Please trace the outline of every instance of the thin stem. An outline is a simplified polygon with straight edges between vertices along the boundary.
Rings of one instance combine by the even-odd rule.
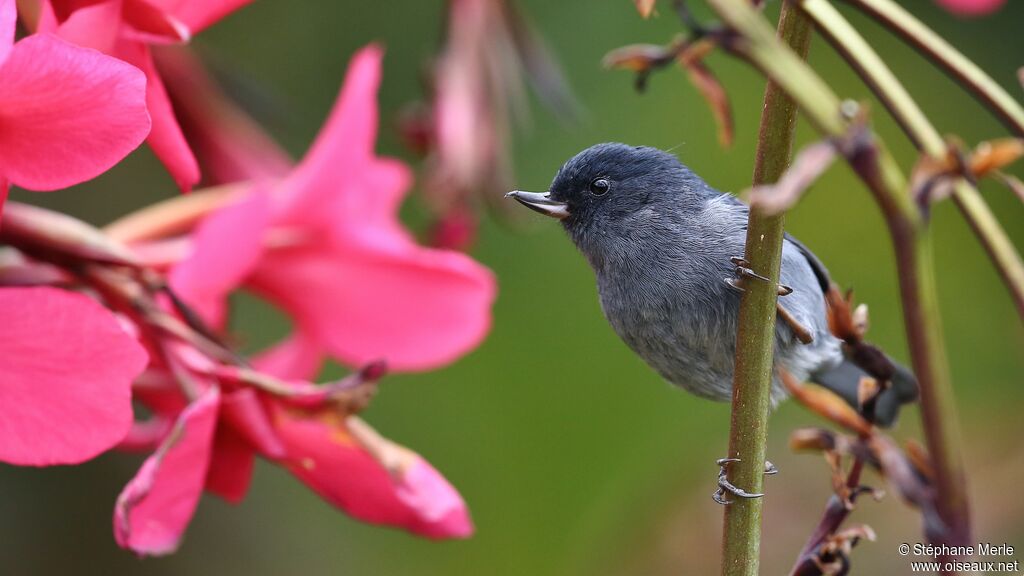
[[[968,183],[961,181],[954,185],[954,201],[981,242],[1010,291],[1020,317],[1024,320],[1024,263],[1020,254],[977,189]]]
[[[790,573],[793,576],[813,575],[821,574],[821,570],[813,561],[815,551],[825,540],[828,536],[834,534],[852,512],[852,508],[837,494],[833,494],[828,501],[825,511],[818,525],[806,543]],[[846,489],[855,495],[855,491],[860,485],[860,479],[864,466],[863,457],[855,456],[845,483]]]
[[[770,27],[761,16],[743,0],[707,0],[714,11],[740,37],[731,47],[748,59],[796,100],[805,116],[826,136],[847,141],[844,152],[850,165],[873,193],[883,212],[892,238],[896,254],[904,317],[914,369],[921,388],[921,408],[929,451],[935,463],[938,510],[947,528],[944,534],[929,534],[933,541],[950,544],[966,544],[970,537],[969,516],[964,472],[957,430],[957,419],[938,308],[932,249],[925,221],[910,196],[907,181],[892,157],[877,139],[865,132],[851,134],[838,97],[800,58],[773,37]]]
[[[784,214],[768,215],[757,209],[750,209],[744,257],[755,272],[769,278],[770,282],[745,282],[740,307],[735,362],[729,456],[738,459],[729,469],[731,483],[752,492],[762,492],[770,394],[772,384],[777,293],[784,235]],[[753,180],[754,185],[774,183],[783,175],[790,162],[795,132],[797,106],[773,80],[766,87]],[[726,508],[724,521],[722,575],[758,575],[762,509],[762,499],[735,498]],[[800,11],[785,3],[780,16],[777,34],[804,59],[810,44],[810,24]]]
[[[940,161],[947,156],[947,144],[902,84],[880,57],[857,31],[827,0],[800,0],[799,4],[829,41],[862,77],[879,98],[921,152]],[[975,187],[961,178],[953,183],[956,204],[980,240],[1009,289],[1020,316],[1024,320],[1024,262],[1004,230]]]
[[[886,26],[933,61],[963,85],[978,99],[989,107],[1014,134],[1024,137],[1024,108],[1005,90],[973,62],[893,0],[844,0],[860,9]]]

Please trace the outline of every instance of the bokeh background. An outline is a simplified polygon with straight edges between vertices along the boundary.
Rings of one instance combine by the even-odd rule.
[[[450,367],[430,373],[388,377],[365,417],[383,433],[423,453],[460,489],[472,508],[478,532],[470,540],[438,543],[353,521],[325,504],[281,469],[262,463],[247,501],[237,507],[205,496],[179,553],[167,558],[139,560],[115,546],[110,527],[113,502],[142,459],[113,453],[76,468],[24,469],[0,465],[0,575],[128,574],[593,575],[717,574],[722,510],[710,500],[716,472],[713,460],[726,452],[729,406],[696,399],[666,385],[616,338],[602,318],[591,273],[555,223],[518,213],[513,219],[486,218],[473,254],[495,271],[501,285],[491,335],[479,349]],[[736,146],[724,151],[717,143],[712,116],[682,73],[674,70],[654,76],[646,93],[638,96],[627,73],[603,71],[598,62],[608,50],[631,42],[667,42],[680,28],[666,5],[661,16],[643,22],[627,0],[523,0],[522,6],[559,58],[585,113],[576,124],[561,123],[535,105],[531,123],[515,133],[515,186],[542,191],[565,158],[596,142],[614,140],[674,149],[681,159],[721,190],[739,192],[749,184],[763,83],[752,70],[719,54],[709,61],[732,95],[737,130]],[[416,162],[400,145],[393,120],[403,104],[420,96],[422,67],[441,39],[443,2],[293,2],[260,0],[200,35],[194,44],[243,84],[266,128],[296,157],[304,153],[334,99],[349,55],[370,40],[386,44],[380,151]],[[1024,330],[999,279],[955,208],[947,201],[934,209],[940,296],[968,464],[978,540],[1013,544],[1024,560],[1024,445]],[[790,215],[786,225],[828,264],[835,278],[871,306],[871,339],[907,361],[891,249],[877,209],[846,167],[837,164]],[[786,439],[793,428],[819,423],[815,417],[789,402],[771,417],[769,455],[783,472],[768,482],[762,572],[784,574],[817,519],[830,492],[827,468],[820,456],[790,453]],[[951,82],[871,21],[845,10],[908,85],[943,132],[961,134],[968,143],[1002,135],[1003,128]],[[145,147],[107,175],[70,191],[42,195],[13,192],[13,198],[54,206],[99,224],[177,191]],[[961,21],[923,0],[905,3],[1020,98],[1015,72],[1024,62],[1024,3],[1011,2],[992,17]],[[921,540],[917,514],[890,495],[879,504],[865,499],[852,520],[874,526],[879,541],[858,547],[853,556],[858,573],[910,573],[896,545]],[[271,342],[287,330],[284,318],[245,299],[237,303],[237,328],[252,348]],[[813,41],[811,62],[843,96],[869,100],[868,91],[823,41]],[[1024,205],[998,183],[984,182],[981,189],[1017,245],[1024,247]],[[906,168],[916,154],[876,103],[877,128]],[[425,205],[414,193],[404,209],[411,227],[422,228]],[[894,434],[920,438],[917,410],[909,410]],[[345,369],[332,365],[323,376],[337,376]],[[801,125],[802,143],[814,137]]]

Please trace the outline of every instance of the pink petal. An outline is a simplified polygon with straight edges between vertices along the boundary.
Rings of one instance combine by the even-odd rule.
[[[154,53],[159,71],[173,102],[177,118],[200,163],[205,184],[210,185],[247,180],[279,179],[289,175],[293,163],[288,154],[276,144],[260,125],[242,110],[223,92],[195,54],[184,48],[164,48]]]
[[[37,32],[54,34],[67,41],[82,47],[91,48],[110,54],[114,49],[117,37],[121,29],[122,0],[106,0],[76,7],[59,20],[55,10],[65,11],[72,7],[62,5],[66,3],[43,2]]]
[[[289,179],[285,213],[289,215],[312,214],[346,182],[349,174],[371,158],[374,150],[377,127],[377,111],[376,94],[380,81],[383,52],[379,46],[371,45],[359,51],[352,59],[340,94],[327,121],[299,166]]]
[[[114,517],[114,534],[118,544],[141,555],[163,555],[175,550],[199,502],[208,470],[219,405],[219,391],[214,387],[210,387],[180,415],[174,428],[157,451],[146,460],[135,477],[126,485],[117,500]]]
[[[1005,0],[937,0],[937,3],[952,13],[963,16],[983,16],[995,12],[1005,4]]]
[[[145,73],[147,82],[146,95],[146,104],[152,117],[152,130],[146,142],[165,166],[178,186],[183,191],[189,191],[200,179],[198,164],[179,126],[167,92],[155,67],[149,47],[141,42],[123,39],[117,43],[116,56],[138,67]]]
[[[50,287],[0,288],[0,364],[4,367],[0,384],[0,406],[8,407],[0,413],[0,460],[21,465],[71,464],[87,460],[110,448],[125,436],[132,422],[131,382],[144,368],[148,359],[145,350],[121,328],[113,314],[86,296]]]
[[[17,42],[0,68],[0,109],[3,115],[0,133],[0,171],[16,185],[37,190],[51,190],[65,187],[93,178],[108,169],[139,145],[149,131],[150,123],[144,100],[145,78],[135,67],[92,50],[75,46],[49,35],[34,35]]]
[[[372,523],[402,527],[412,532],[434,538],[467,537],[473,530],[463,501],[456,492],[439,474],[417,455],[403,448],[403,461],[396,463],[396,468],[389,471],[357,441],[349,428],[337,413],[331,410],[313,413],[278,406],[275,415],[275,423],[288,449],[288,459],[281,463],[326,501],[359,519]]]
[[[109,1],[115,1],[120,4],[120,0],[42,0],[47,4],[52,5],[53,11],[60,20],[63,21],[69,18],[76,11]]]
[[[269,226],[270,204],[268,195],[261,190],[255,189],[235,202],[224,207],[202,221],[193,237],[191,255],[172,270],[169,279],[172,289],[187,302],[212,326],[221,326],[224,321],[224,311],[227,296],[238,287],[255,266],[263,252],[264,237]]]
[[[412,181],[411,171],[399,161],[388,159],[374,159],[364,163],[361,169],[351,171],[336,189],[331,202],[323,204],[320,210],[313,213],[313,218],[307,218],[307,226],[319,226],[329,231],[337,243],[360,244],[395,253],[400,253],[415,246],[415,242],[397,218],[402,200]]]
[[[429,522],[437,534],[455,537],[469,537],[474,529],[464,502],[456,490],[437,470],[421,457],[417,456],[404,475],[396,493],[399,499],[408,507],[418,511],[420,516]]]
[[[15,31],[17,20],[17,13],[15,0],[0,0],[0,64],[3,63],[14,44]]]
[[[126,452],[150,452],[156,449],[173,427],[174,423],[173,419],[159,414],[148,419],[134,421],[128,433],[115,448]]]
[[[462,57],[445,60],[439,71],[435,111],[438,155],[440,164],[453,186],[472,187],[485,177],[484,171],[493,168],[487,160],[493,153],[498,137],[489,109],[487,87],[466,61]],[[477,13],[485,9],[484,3],[474,2]]]
[[[259,370],[283,379],[292,380],[311,380],[317,375],[323,362],[323,354],[322,349],[312,336],[301,331],[297,331],[286,339],[263,352],[253,359],[253,363]]]
[[[240,503],[246,495],[251,482],[255,461],[255,454],[251,445],[222,420],[218,425],[214,441],[213,454],[205,483],[205,489],[233,504]]]
[[[496,291],[494,279],[488,270],[462,254],[411,246],[401,255],[377,251],[369,247],[311,246],[269,251],[250,282],[254,289],[293,315],[302,330],[308,331],[329,353],[353,366],[383,359],[395,370],[425,370],[449,363],[478,345],[490,328],[490,310]]]
[[[234,429],[240,438],[269,458],[279,458],[284,457],[285,449],[272,426],[265,409],[256,392],[250,388],[244,388],[225,395],[222,403],[221,412],[222,419]]]
[[[193,35],[226,16],[230,13],[252,2],[252,0],[148,0],[148,3],[172,15],[187,26]]]
[[[143,404],[146,408],[164,418],[175,419],[187,407],[188,403],[178,384],[169,373],[155,369],[150,369],[137,379],[133,386],[133,399]]]
[[[145,0],[129,0],[124,4],[123,18],[130,27],[126,32],[132,39],[152,43],[169,43],[188,42],[191,34],[188,26],[172,14],[154,6]]]

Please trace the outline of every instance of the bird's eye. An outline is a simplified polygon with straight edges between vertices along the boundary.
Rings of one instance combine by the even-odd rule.
[[[598,196],[603,195],[609,191],[610,187],[609,181],[605,178],[597,178],[590,183],[590,189],[591,193]]]

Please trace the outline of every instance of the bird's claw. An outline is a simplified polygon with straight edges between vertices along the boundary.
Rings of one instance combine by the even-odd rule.
[[[736,266],[735,271],[735,277],[731,278],[725,278],[725,282],[734,289],[741,292],[745,290],[742,285],[742,279],[751,278],[771,283],[770,279],[755,272],[750,268],[750,262],[743,258],[734,256],[730,258],[730,262]],[[794,290],[789,286],[781,284],[777,284],[777,292],[779,296],[785,296],[791,294]]]
[[[750,268],[750,262],[744,258],[735,256],[730,258],[730,262],[736,266],[736,276],[742,278],[755,278],[766,282],[770,282],[770,279],[755,272]]]
[[[739,292],[743,292],[745,291],[740,282],[735,278],[731,277],[727,277],[723,279],[727,285],[733,289]]]
[[[722,505],[727,505],[732,502],[724,497],[727,492],[742,498],[759,498],[765,495],[762,493],[749,493],[729,482],[727,475],[728,464],[741,461],[737,458],[720,458],[715,463],[720,467],[718,479],[718,489],[713,493],[712,497],[715,502]],[[774,475],[778,473],[777,467],[769,461],[766,461],[764,475]]]

